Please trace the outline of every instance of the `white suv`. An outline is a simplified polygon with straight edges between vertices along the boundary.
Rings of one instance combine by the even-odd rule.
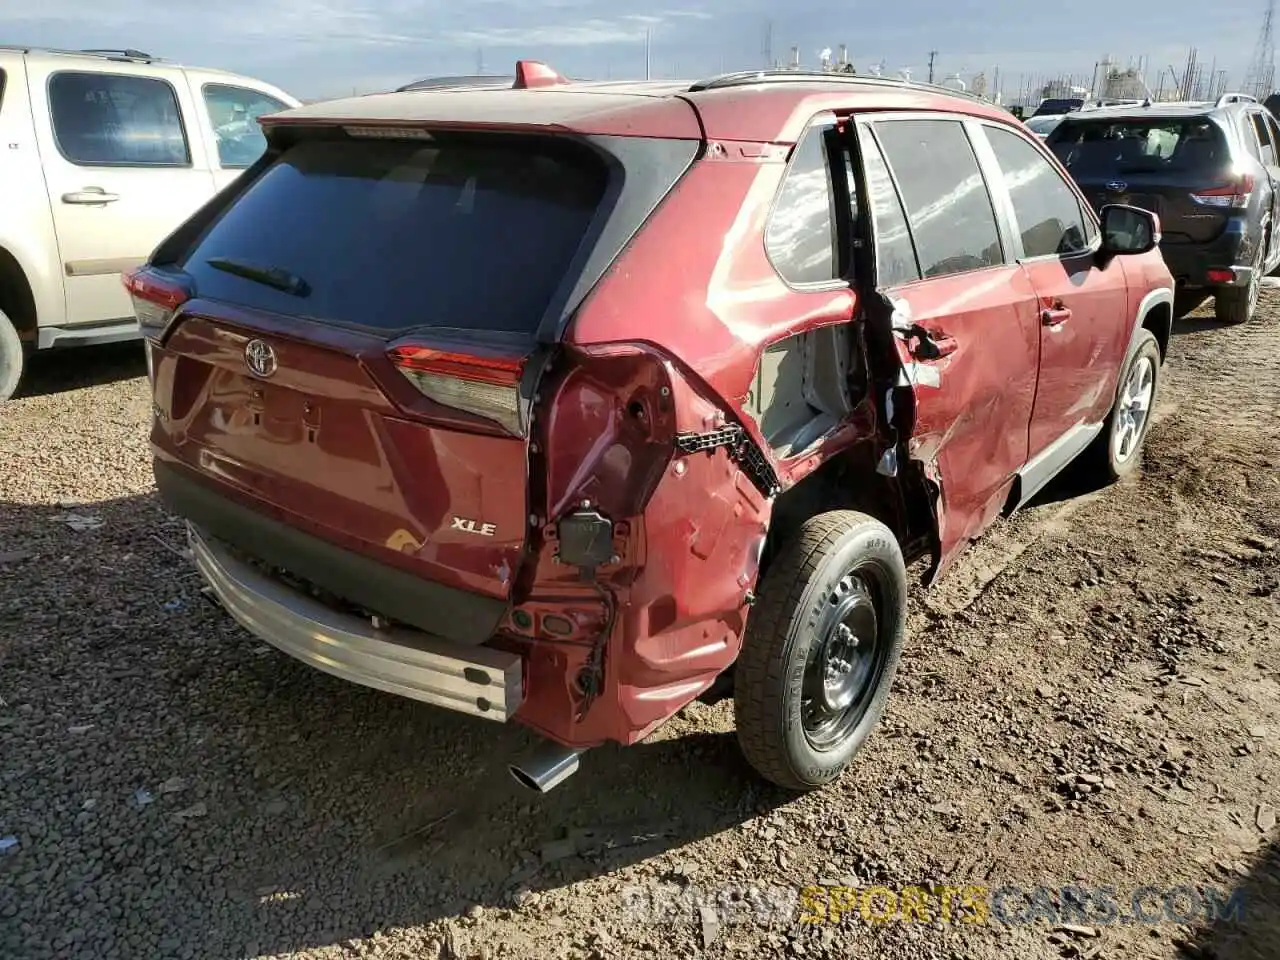
[[[139,337],[131,301],[120,280],[123,272],[143,262],[159,242],[259,157],[266,146],[256,121],[259,116],[299,105],[299,101],[272,85],[221,71],[180,66],[134,50],[65,51],[0,46],[0,299],[0,403],[16,390],[27,354],[36,349],[110,342]]]

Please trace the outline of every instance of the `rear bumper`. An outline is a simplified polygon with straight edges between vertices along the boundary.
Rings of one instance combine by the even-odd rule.
[[[523,665],[520,655],[481,647],[463,647],[411,629],[378,630],[368,621],[339,612],[245,564],[189,523],[188,540],[196,566],[228,612],[247,630],[287,654],[322,671],[354,683],[480,717],[506,722],[523,703]]]
[[[1216,240],[1204,243],[1165,243],[1160,247],[1166,263],[1177,284],[1186,287],[1247,285],[1253,272],[1251,265],[1255,242],[1246,235],[1243,222],[1233,221]],[[1229,283],[1209,278],[1209,270],[1228,270],[1235,279]]]
[[[507,602],[429,580],[313,536],[232,499],[185,466],[158,457],[152,465],[161,499],[172,512],[200,528],[211,537],[234,546],[248,556],[291,573],[359,607],[463,646],[483,644],[493,636],[506,612]]]

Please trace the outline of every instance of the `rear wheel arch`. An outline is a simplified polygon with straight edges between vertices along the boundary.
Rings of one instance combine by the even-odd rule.
[[[14,255],[0,245],[0,311],[6,315],[23,342],[34,346],[37,333],[37,313],[33,289],[25,271]]]

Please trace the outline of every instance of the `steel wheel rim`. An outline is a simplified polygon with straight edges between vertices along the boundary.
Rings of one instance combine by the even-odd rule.
[[[1129,371],[1122,388],[1116,412],[1116,424],[1113,436],[1113,455],[1117,464],[1123,464],[1130,460],[1137,449],[1146,427],[1154,394],[1155,368],[1151,358],[1145,355],[1138,358]]]
[[[878,606],[872,586],[862,574],[852,570],[840,580],[827,597],[805,664],[801,708],[801,718],[805,737],[813,748],[820,751],[829,751],[841,745],[858,726],[871,703],[887,658],[887,645],[881,641]]]

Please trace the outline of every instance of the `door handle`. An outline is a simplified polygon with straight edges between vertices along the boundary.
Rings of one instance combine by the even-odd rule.
[[[100,188],[90,187],[82,190],[64,193],[61,198],[63,203],[84,205],[93,204],[104,204],[114,202],[120,199],[118,194],[109,193]]]
[[[1042,323],[1047,326],[1058,326],[1070,320],[1072,313],[1071,309],[1060,306],[1051,308],[1047,308],[1043,310],[1041,315]]]
[[[909,349],[913,356],[922,360],[935,360],[955,353],[958,347],[958,343],[954,337],[931,331],[917,324],[912,327],[909,332],[912,342]]]

